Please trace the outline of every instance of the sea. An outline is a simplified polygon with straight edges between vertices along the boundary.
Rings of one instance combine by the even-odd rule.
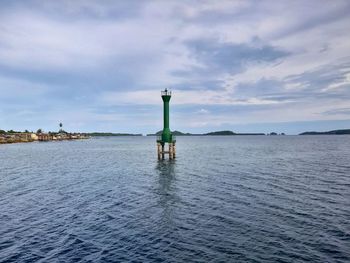
[[[192,136],[177,137],[177,155],[175,160],[157,160],[156,137],[102,137],[72,141],[24,143],[0,145],[0,262],[350,262],[350,136]]]

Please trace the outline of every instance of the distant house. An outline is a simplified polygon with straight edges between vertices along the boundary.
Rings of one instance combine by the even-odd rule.
[[[30,136],[32,140],[37,141],[38,140],[38,136],[34,133],[31,133]]]
[[[39,133],[41,134],[37,134],[39,142],[40,141],[47,141],[52,140],[52,135],[44,133]]]

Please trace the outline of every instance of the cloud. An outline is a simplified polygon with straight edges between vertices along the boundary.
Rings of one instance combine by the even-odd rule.
[[[329,115],[345,115],[350,116],[350,108],[340,108],[336,109],[330,110],[320,113],[322,114]]]
[[[309,98],[326,99],[332,98],[342,100],[348,100],[350,97],[350,62],[345,62],[347,63],[332,64],[318,68],[314,70],[306,72],[296,75],[292,75],[285,78],[285,81],[291,83],[298,83],[300,87],[297,89],[297,93],[301,96],[308,96]]]
[[[190,49],[193,58],[201,65],[194,69],[200,74],[203,73],[234,73],[242,72],[251,64],[273,62],[289,55],[289,52],[268,45],[264,45],[253,43],[240,44],[230,43],[222,43],[212,39],[197,39],[186,42],[186,46]]]
[[[39,1],[5,1],[0,4],[0,108],[1,116],[0,125],[10,129],[29,125],[29,121],[45,130],[58,119],[75,127],[73,123],[80,123],[80,129],[118,129],[124,126],[126,130],[148,129],[161,124],[161,100],[158,92],[166,87],[173,88],[172,111],[177,124],[183,128],[196,126],[208,129],[213,126],[266,122],[267,116],[270,121],[276,121],[337,120],[348,117],[346,113],[349,107],[350,41],[348,26],[350,22],[348,1],[296,1],[291,3],[283,1],[200,1],[163,1]],[[143,119],[135,125],[129,120],[134,118]]]
[[[314,100],[330,100],[328,99],[348,100],[350,95],[350,78],[349,80],[350,72],[349,63],[341,63],[336,65],[329,65],[318,68],[311,71],[307,71],[300,74],[290,75],[278,80],[273,78],[267,79],[263,78],[257,81],[240,82],[234,86],[234,93],[236,97],[245,98],[255,96],[262,99],[271,99],[279,101],[287,101],[300,102],[304,103],[306,101],[311,102]]]
[[[198,110],[197,113],[201,114],[205,114],[210,113],[210,111],[202,108],[203,109]]]
[[[286,11],[287,15],[295,17],[295,15],[299,15],[302,19],[292,19],[290,23],[281,30],[273,33],[274,37],[281,38],[287,36],[291,36],[297,34],[327,25],[340,20],[347,18],[350,10],[350,5],[348,1],[337,1],[330,3],[324,0],[319,2],[322,4],[327,4],[327,10],[320,8],[315,10],[314,3],[303,5],[296,1],[292,6],[291,11]],[[293,13],[298,9],[299,14]]]
[[[236,99],[229,93],[224,91],[206,90],[199,91],[193,90],[173,90],[174,95],[171,101],[172,105],[265,105],[283,103],[279,101],[271,99],[263,99],[252,97],[241,99]],[[160,105],[162,102],[158,91],[150,90],[139,90],[141,91],[119,92],[108,92],[103,94],[100,98],[101,103],[109,105],[128,105],[132,104],[139,105]]]

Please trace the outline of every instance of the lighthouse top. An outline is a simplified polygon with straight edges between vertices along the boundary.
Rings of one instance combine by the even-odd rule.
[[[163,90],[165,91],[161,91],[161,96],[171,96],[171,91],[170,91],[167,89]]]

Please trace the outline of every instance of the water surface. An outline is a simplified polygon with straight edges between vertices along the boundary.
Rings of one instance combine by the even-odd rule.
[[[155,137],[130,137],[104,138],[76,141],[0,145],[0,262],[223,262],[350,262],[350,136],[231,136],[227,137],[178,137],[176,161],[157,161]]]

